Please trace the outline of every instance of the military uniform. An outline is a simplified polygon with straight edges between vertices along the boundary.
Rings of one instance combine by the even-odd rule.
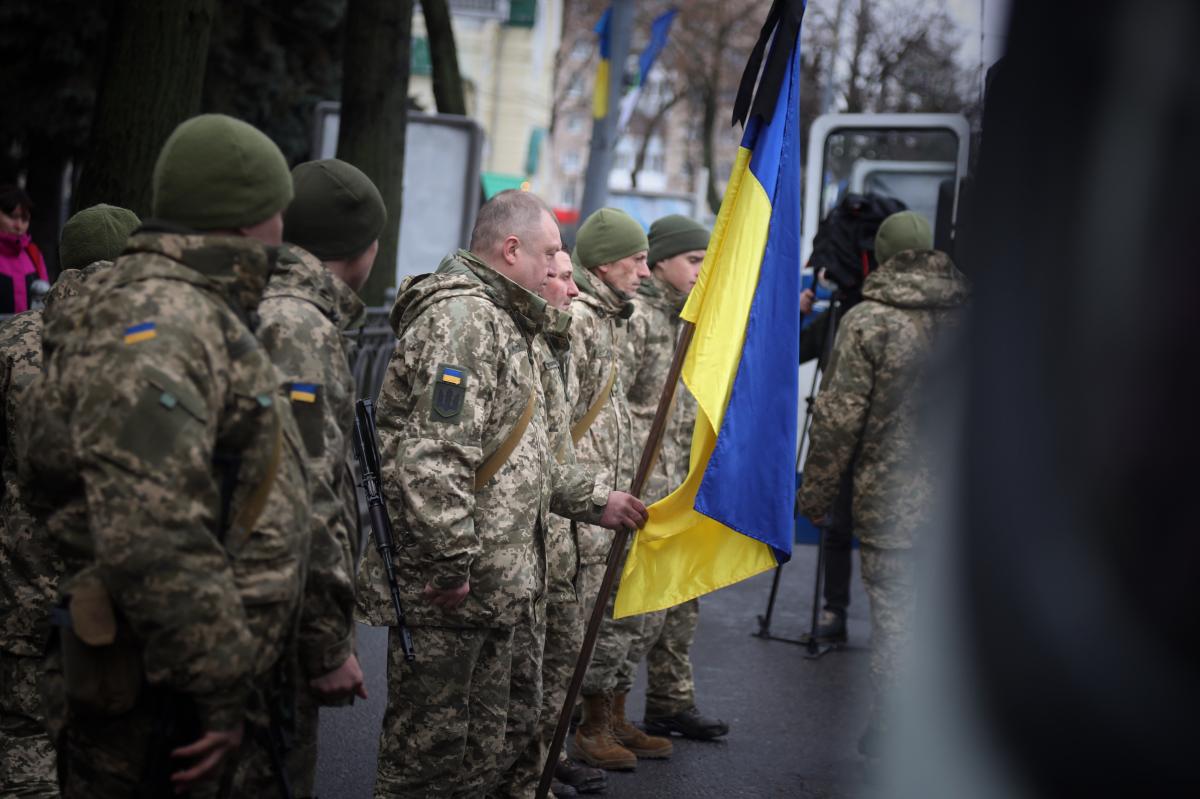
[[[682,320],[678,317],[687,297],[654,273],[649,281],[644,281],[635,299],[622,361],[635,442],[634,452],[639,452],[646,442],[670,368]],[[644,615],[642,634],[634,641],[626,661],[618,675],[616,691],[630,691],[641,659],[646,657],[648,673],[646,717],[670,717],[695,706],[694,682],[689,654],[698,622],[699,601],[694,599],[669,609]],[[675,392],[671,412],[659,452],[642,493],[647,505],[660,500],[684,482],[689,466],[691,438],[696,416],[696,402],[680,379]]]
[[[384,493],[397,529],[397,578],[417,651],[415,663],[404,662],[394,628],[389,640],[389,696],[380,743],[376,796],[481,796],[491,792],[525,796],[532,791],[501,777],[530,745],[537,746],[542,693],[541,668],[547,586],[546,521],[551,510],[568,517],[597,521],[609,493],[578,470],[564,470],[556,461],[540,374],[551,356],[541,336],[547,313],[544,301],[499,274],[467,251],[446,258],[437,273],[406,281],[389,316],[398,339],[380,395],[377,411]],[[377,559],[369,553],[360,572],[359,601],[367,619],[377,624],[395,623]],[[532,400],[531,421],[502,468],[483,485],[475,488],[475,473],[512,431]],[[470,582],[465,601],[450,611],[432,604],[422,594],[427,584],[444,590]]]
[[[358,526],[353,481],[346,462],[354,418],[355,389],[345,331],[362,320],[365,308],[359,296],[312,255],[299,247],[283,247],[259,308],[261,323],[255,333],[283,379],[308,458],[313,516],[316,523],[306,581],[299,639],[300,675],[296,741],[289,760],[293,789],[299,797],[312,795],[316,764],[317,702],[307,687],[308,681],[338,669],[354,652],[354,570],[357,557]]]
[[[914,586],[912,552],[929,515],[933,487],[918,438],[917,411],[921,399],[923,367],[935,339],[958,324],[958,310],[968,299],[967,281],[945,254],[927,249],[905,249],[890,257],[864,281],[863,300],[846,315],[837,334],[831,364],[815,407],[810,444],[799,501],[802,512],[814,518],[830,511],[843,474],[853,469],[852,513],[860,541],[862,574],[870,602],[872,622],[871,675],[875,693],[871,727],[881,732],[887,730],[887,706],[909,631]]]
[[[195,740],[202,730],[229,730],[248,720],[241,759],[250,764],[266,760],[260,743],[276,674],[293,634],[309,539],[308,493],[299,437],[274,368],[248,328],[272,264],[263,245],[245,238],[145,231],[131,238],[126,253],[82,302],[62,303],[45,313],[46,372],[28,391],[24,407],[40,422],[25,429],[20,444],[23,490],[66,565],[59,596],[72,600],[59,620],[59,654],[65,677],[66,735],[59,755],[67,770],[64,796],[130,796],[160,762],[149,754]],[[207,780],[192,795],[216,793],[216,780]]]

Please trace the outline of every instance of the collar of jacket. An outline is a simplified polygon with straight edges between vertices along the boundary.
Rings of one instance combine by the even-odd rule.
[[[19,235],[4,232],[0,234],[0,254],[11,257],[18,256],[23,250],[27,248],[31,240],[28,234]]]
[[[130,239],[122,255],[118,281],[125,283],[149,277],[162,277],[182,280],[214,292],[223,297],[237,313],[250,314],[256,311],[276,259],[277,248],[269,247],[254,239],[241,236],[196,233],[158,222],[145,223]],[[158,255],[160,259],[130,261],[127,257],[139,254]]]
[[[905,250],[896,254],[868,276],[863,286],[862,295],[865,299],[900,308],[952,308],[966,304],[970,294],[970,283],[964,274],[957,269],[947,254],[936,250]]]
[[[593,308],[601,318],[613,318],[628,319],[633,313],[633,304],[626,297],[609,286],[597,275],[587,269],[575,268],[575,281],[581,292],[575,300]]]
[[[554,310],[541,298],[493,269],[471,252],[460,249],[452,259],[467,269],[472,276],[485,287],[486,292],[498,306],[509,312],[527,335],[536,335],[543,332],[550,319],[550,312]],[[444,270],[439,266],[439,273]]]
[[[356,292],[340,279],[315,256],[298,246],[287,244],[280,248],[277,262],[264,293],[264,299],[274,297],[292,297],[313,304],[333,324],[342,331],[361,325],[365,317],[366,306]]]
[[[642,282],[639,288],[639,296],[645,299],[651,305],[677,315],[681,312],[688,298],[688,294],[679,291],[668,283],[656,272],[652,271],[650,280]]]

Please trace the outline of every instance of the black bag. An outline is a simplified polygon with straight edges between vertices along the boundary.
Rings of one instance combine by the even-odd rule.
[[[874,241],[879,226],[888,216],[908,209],[905,204],[897,199],[874,194],[850,194],[846,195],[819,225],[808,264],[818,271],[824,267],[827,279],[836,283],[843,291],[851,292],[859,290],[867,274],[878,266],[874,254]]]

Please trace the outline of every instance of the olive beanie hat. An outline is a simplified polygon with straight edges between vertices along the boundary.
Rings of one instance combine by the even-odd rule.
[[[685,252],[707,249],[710,233],[706,228],[689,218],[681,215],[670,215],[657,220],[651,225],[648,237],[649,245],[648,261],[651,266]]]
[[[61,231],[59,250],[60,266],[62,270],[80,269],[95,262],[115,260],[121,253],[128,238],[140,224],[139,218],[131,210],[106,204],[98,204],[80,211],[67,220]]]
[[[589,216],[580,227],[576,237],[575,254],[580,265],[588,269],[614,262],[649,249],[648,239],[641,225],[625,212],[614,208],[601,208]]]
[[[879,227],[875,240],[875,261],[881,266],[899,252],[910,250],[929,250],[933,248],[933,237],[929,223],[923,215],[912,211],[903,211],[888,216]]]
[[[293,196],[292,179],[283,155],[271,139],[248,123],[221,114],[204,114],[183,122],[169,136],[160,153],[153,172],[152,214],[157,219],[178,224],[200,231],[246,227],[263,221],[285,208]]]
[[[296,196],[284,215],[284,239],[303,248],[324,261],[355,257],[366,250],[381,234],[387,217],[386,207],[376,186],[360,169],[336,158],[299,164],[292,173]]]

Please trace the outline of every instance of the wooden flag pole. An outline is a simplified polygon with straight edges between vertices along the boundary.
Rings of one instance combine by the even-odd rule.
[[[536,794],[537,799],[546,799],[565,738],[574,706],[578,698],[586,671],[592,656],[609,597],[618,574],[623,567],[625,547],[631,532],[626,527],[615,532],[602,579],[580,651],[547,755]],[[652,464],[663,439],[671,405],[679,380],[684,360],[694,334],[694,324],[684,321],[676,346],[669,372],[641,458],[630,491],[633,496],[640,498]]]

